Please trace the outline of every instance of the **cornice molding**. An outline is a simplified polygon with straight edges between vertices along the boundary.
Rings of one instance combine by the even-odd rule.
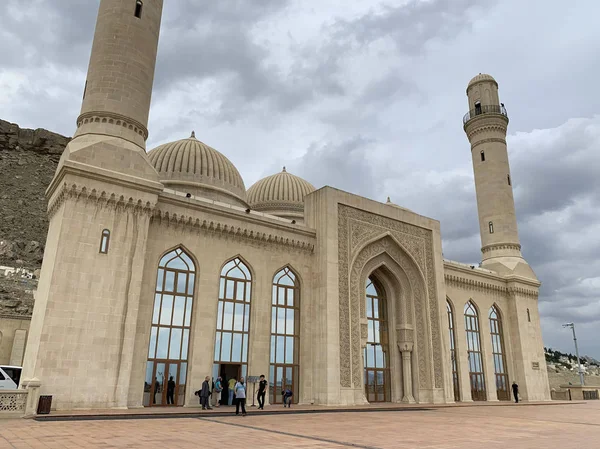
[[[123,115],[106,111],[96,112],[92,111],[80,115],[77,120],[77,126],[78,128],[86,124],[92,123],[109,124],[122,127],[130,130],[143,137],[144,140],[147,140],[149,134],[147,128],[142,123]]]
[[[174,227],[185,229],[191,232],[204,233],[211,233],[221,237],[249,241],[262,245],[284,246],[296,250],[308,253],[314,253],[314,243],[293,239],[272,233],[261,232],[238,226],[234,226],[214,220],[201,219],[187,215],[172,213],[155,207],[151,220],[152,222],[161,226]]]
[[[118,210],[151,216],[155,206],[146,200],[145,204],[141,199],[131,197],[127,198],[123,195],[105,190],[100,191],[75,184],[68,184],[65,182],[55,189],[55,194],[48,206],[48,218],[50,220],[62,205],[69,200],[82,201],[102,207],[111,207]]]
[[[502,138],[489,138],[487,139],[483,139],[475,142],[471,145],[471,149],[474,150],[477,146],[488,143],[501,143],[505,145],[507,145],[506,139]]]
[[[483,254],[490,252],[494,250],[512,250],[521,251],[521,245],[519,244],[505,243],[501,243],[497,244],[493,244],[482,247],[481,250]]]

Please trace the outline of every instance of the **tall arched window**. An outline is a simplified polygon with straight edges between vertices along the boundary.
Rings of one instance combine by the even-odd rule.
[[[183,405],[187,373],[188,357],[195,278],[195,265],[191,258],[181,249],[177,249],[168,253],[160,260],[158,270],[146,373],[144,393],[144,406],[165,405]]]
[[[448,323],[450,342],[450,347],[451,363],[453,383],[454,397],[454,401],[460,401],[460,393],[458,371],[457,367],[456,352],[456,339],[454,327],[453,309],[449,301],[447,299],[447,307]]]
[[[364,352],[364,373],[366,397],[369,402],[391,402],[391,392],[389,362],[389,345],[388,330],[387,303],[383,289],[376,285],[375,279],[369,278],[366,283],[366,314],[368,325],[368,333],[367,342]]]
[[[490,310],[489,316],[491,333],[493,360],[494,360],[495,375],[497,394],[499,400],[510,400],[508,381],[506,370],[506,363],[504,351],[502,320],[499,311],[495,305]]]
[[[252,277],[250,271],[241,259],[236,258],[226,263],[221,272],[220,283],[214,354],[213,376],[216,380],[219,375],[224,379],[223,386],[227,384],[227,379],[246,377],[247,372],[249,337],[250,307],[252,284]],[[228,396],[222,395],[223,401]]]
[[[470,300],[465,306],[464,314],[465,318],[465,326],[467,342],[467,347],[472,400],[477,401],[482,401],[486,400],[486,389],[482,355],[481,351],[480,330],[478,315],[477,310]]]
[[[299,384],[298,380],[299,374],[299,337],[300,291],[296,276],[290,269],[286,267],[277,273],[273,279],[272,294],[271,346],[270,353],[270,403],[282,403],[281,389],[290,389],[294,393],[293,400],[297,402]]]

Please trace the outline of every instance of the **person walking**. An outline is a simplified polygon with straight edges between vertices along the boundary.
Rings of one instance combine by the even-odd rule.
[[[222,384],[221,377],[217,377],[213,391],[213,404],[216,408],[220,406],[221,394],[223,387],[222,389]]]
[[[170,376],[167,386],[167,404],[174,405],[174,401],[175,383],[173,379],[173,376]]]
[[[514,381],[513,380],[512,387],[513,395],[515,400],[515,404],[519,402],[519,391],[518,384]]]
[[[237,382],[234,376],[228,382],[228,405],[232,406],[233,402],[234,392],[235,386]]]
[[[291,408],[291,404],[293,393],[290,389],[284,389],[282,392],[283,399],[284,405],[284,409],[287,405],[288,408]]]
[[[200,392],[201,403],[202,405],[202,410],[213,410],[210,406],[209,400],[210,394],[210,376],[206,376],[204,381],[202,385],[202,388]]]
[[[240,405],[242,410],[242,416],[246,416],[246,410],[245,406],[246,400],[246,387],[244,384],[244,379],[242,376],[239,381],[235,384],[236,404],[236,415],[239,415],[239,411]]]
[[[260,410],[264,410],[264,406],[265,398],[266,394],[267,382],[264,375],[261,375],[260,378],[259,385],[259,389],[257,395],[258,402],[259,406],[258,409]]]

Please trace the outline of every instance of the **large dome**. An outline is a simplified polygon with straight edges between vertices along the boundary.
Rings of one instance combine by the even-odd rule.
[[[305,196],[316,190],[312,184],[299,177],[287,172],[285,166],[281,172],[258,181],[247,192],[248,203],[252,209],[278,216],[286,218],[302,218],[304,214],[304,200]]]
[[[221,153],[196,139],[193,132],[191,137],[159,146],[148,153],[149,160],[158,172],[162,183],[168,188],[219,201],[246,207],[246,194],[244,182],[235,166]]]

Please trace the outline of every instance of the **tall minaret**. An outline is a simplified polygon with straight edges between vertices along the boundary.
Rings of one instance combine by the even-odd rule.
[[[123,138],[143,148],[148,135],[147,127],[154,76],[163,4],[163,0],[101,0],[80,116],[77,121],[78,128],[75,137],[90,134],[101,134]]]
[[[53,394],[53,405],[59,409],[141,406],[143,392],[132,380],[134,346],[136,339],[137,316],[142,296],[142,280],[151,215],[163,187],[145,152],[148,119],[154,76],[163,0],[101,0],[81,112],[74,138],[64,151],[55,175],[47,191],[49,227],[40,277],[23,365],[23,383],[41,381],[42,394]]]
[[[518,271],[523,275],[535,276],[522,257],[517,225],[506,139],[507,129],[509,121],[506,110],[498,95],[498,84],[492,76],[485,74],[479,74],[470,81],[467,88],[469,111],[464,118],[464,129],[470,142],[474,172],[482,247],[482,266],[489,268],[502,273]]]

